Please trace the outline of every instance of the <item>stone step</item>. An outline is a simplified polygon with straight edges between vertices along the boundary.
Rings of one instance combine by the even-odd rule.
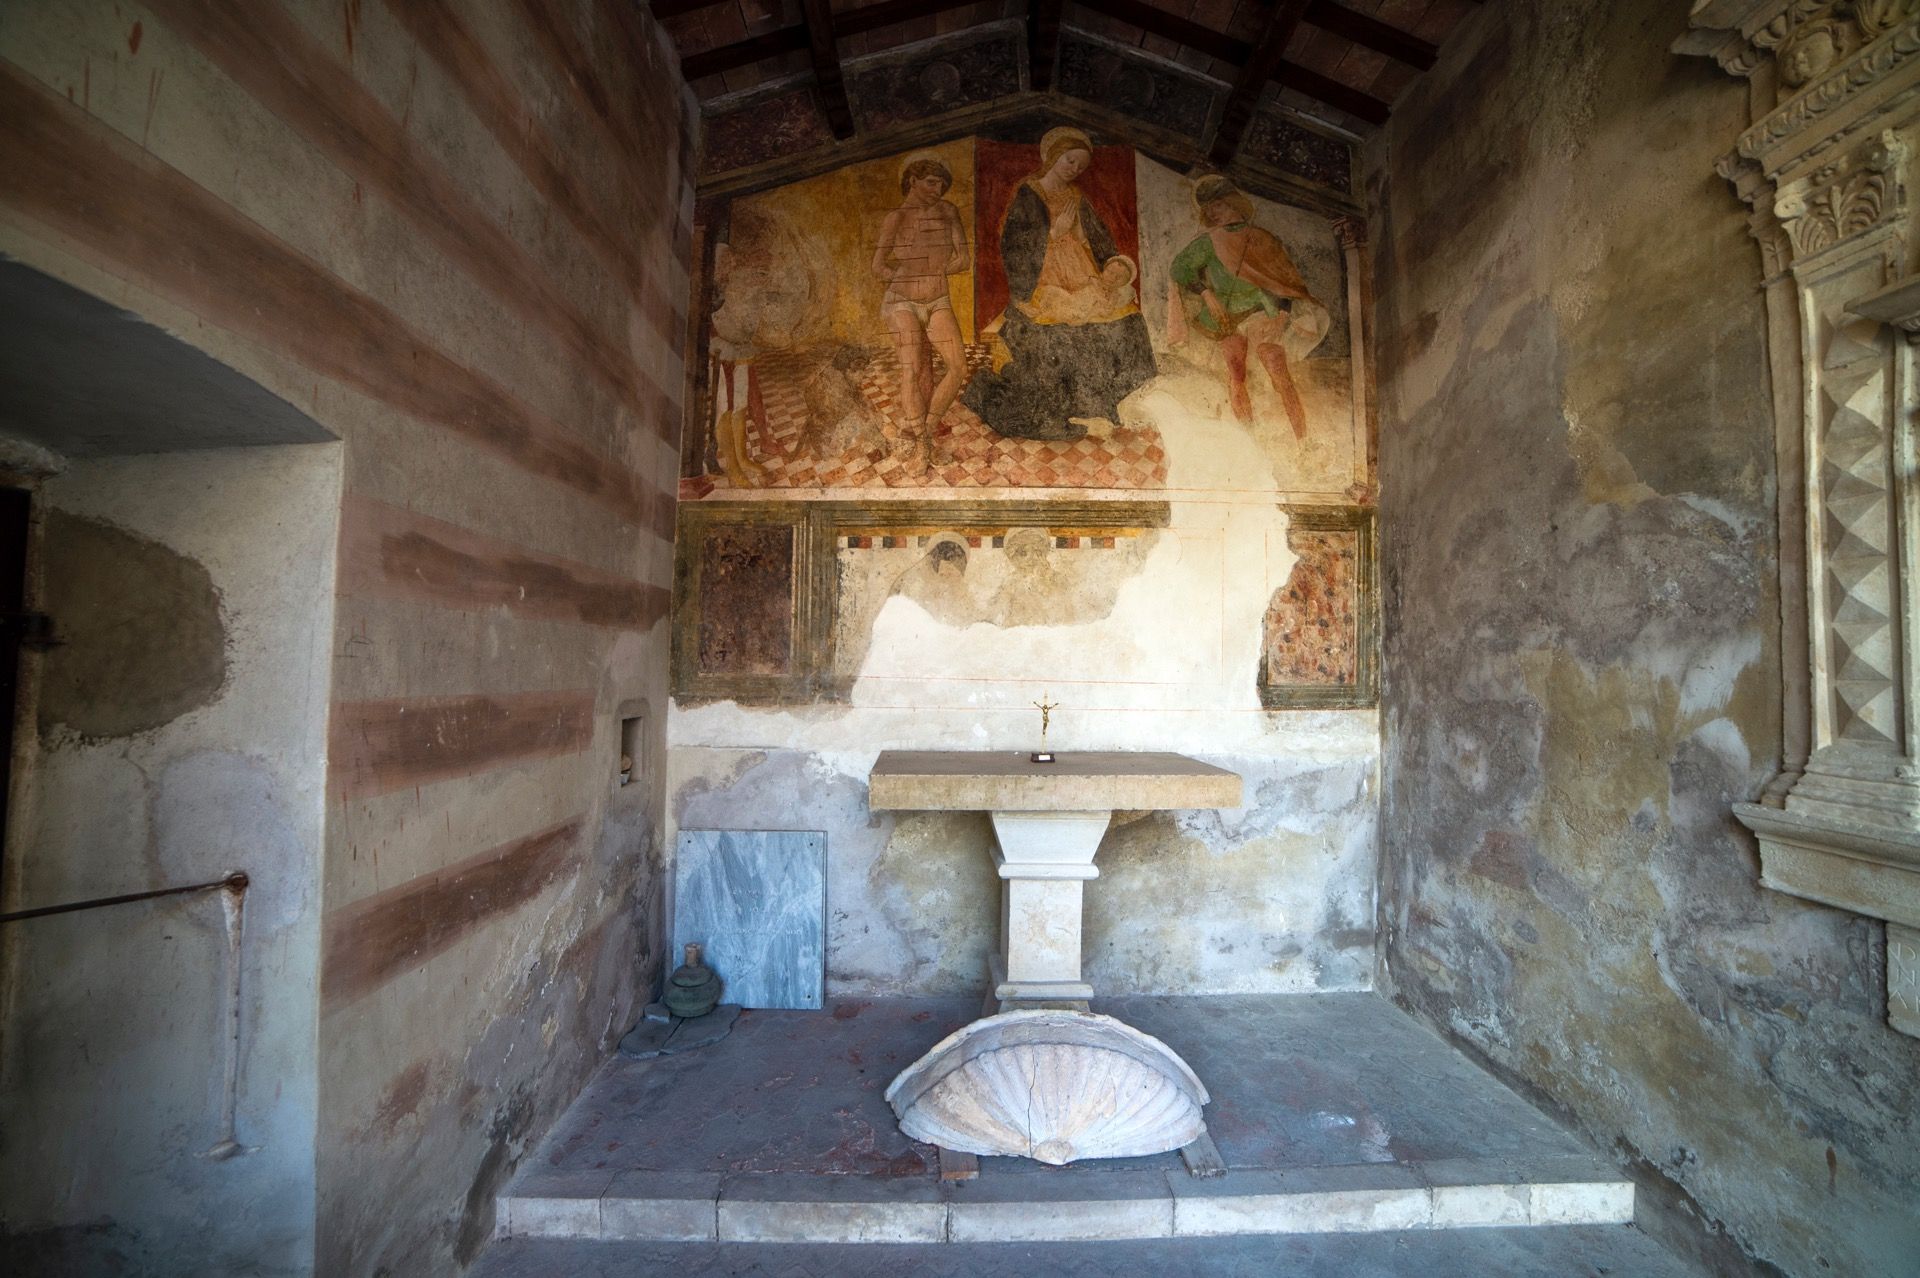
[[[1178,1275],[1182,1278],[1236,1278],[1282,1274],[1289,1278],[1451,1278],[1456,1275],[1553,1276],[1612,1274],[1630,1278],[1707,1278],[1630,1225],[1596,1225],[1547,1228],[1494,1228],[1339,1234],[1254,1235],[1085,1243],[900,1244],[857,1247],[809,1244],[603,1242],[567,1239],[506,1239],[490,1244],[466,1278],[629,1278],[643,1273],[679,1278],[734,1278],[747,1273],[797,1278],[1111,1278],[1115,1275]]]
[[[1593,1157],[1555,1156],[1523,1160],[1460,1159],[1271,1170],[1238,1168],[1217,1179],[1197,1179],[1181,1171],[1087,1170],[990,1172],[973,1181],[794,1174],[526,1171],[498,1199],[496,1238],[592,1239],[629,1242],[890,1243],[1050,1242],[1615,1224],[1633,1220],[1635,1187],[1615,1170]]]

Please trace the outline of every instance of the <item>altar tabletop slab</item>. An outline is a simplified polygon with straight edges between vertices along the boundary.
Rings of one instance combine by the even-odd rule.
[[[1079,811],[1234,808],[1242,804],[1242,780],[1236,773],[1182,755],[1164,752],[1058,752],[1055,763],[1033,763],[1026,752],[888,751],[881,752],[869,777],[869,807],[874,810]]]

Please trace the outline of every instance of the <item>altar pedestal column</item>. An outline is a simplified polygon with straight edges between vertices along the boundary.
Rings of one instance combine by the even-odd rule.
[[[994,862],[1003,882],[999,940],[990,962],[990,1010],[1064,1006],[1083,1010],[1094,992],[1081,971],[1084,885],[1099,875],[1094,858],[1115,810],[1231,808],[1242,803],[1242,779],[1232,772],[1177,754],[1149,752],[1061,753],[1052,763],[1037,763],[1019,752],[882,752],[868,779],[871,810],[974,810],[989,813],[995,835]]]
[[[1084,1010],[1093,988],[1081,978],[1083,884],[1099,875],[1093,856],[1111,820],[1111,812],[995,812],[990,815],[996,839],[994,861],[1003,883],[1000,944],[990,963],[994,994],[1002,1011],[1021,1006],[1072,1006]]]

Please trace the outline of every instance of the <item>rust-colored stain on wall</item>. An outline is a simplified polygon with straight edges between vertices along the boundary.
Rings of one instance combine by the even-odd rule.
[[[662,586],[609,574],[576,562],[538,553],[437,520],[364,498],[349,496],[342,520],[342,574],[361,584],[362,594],[424,599],[459,610],[502,608],[516,615],[565,619],[624,629],[644,630],[666,615],[670,593]]]
[[[517,762],[584,750],[592,739],[593,693],[586,690],[509,695],[379,699],[336,704],[330,731],[330,790],[341,798],[372,795],[479,773]]]
[[[699,631],[699,669],[710,674],[777,675],[791,670],[794,601],[793,580],[793,531],[784,527],[722,527],[711,530],[702,551],[700,574],[702,597]]]
[[[321,992],[327,1005],[351,1002],[444,951],[477,926],[531,899],[571,867],[582,825],[578,817],[347,906],[326,918]]]
[[[411,417],[439,425],[537,475],[553,479],[648,527],[664,494],[583,441],[578,433],[540,414],[502,384],[453,360],[372,296],[347,285],[192,182],[18,71],[0,62],[0,115],[9,121],[0,160],[0,203],[71,238],[85,257],[190,305],[206,321],[295,356],[308,368]]]
[[[1355,684],[1358,675],[1357,590],[1357,534],[1345,531],[1295,530],[1288,540],[1299,557],[1286,584],[1272,596],[1265,618],[1263,668],[1266,683],[1341,687]]]

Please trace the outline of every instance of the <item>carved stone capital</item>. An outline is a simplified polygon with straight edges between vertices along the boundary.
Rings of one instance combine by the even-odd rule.
[[[1773,209],[1799,257],[1806,258],[1877,226],[1897,208],[1906,154],[1904,145],[1889,132],[1853,154],[1779,188]]]

